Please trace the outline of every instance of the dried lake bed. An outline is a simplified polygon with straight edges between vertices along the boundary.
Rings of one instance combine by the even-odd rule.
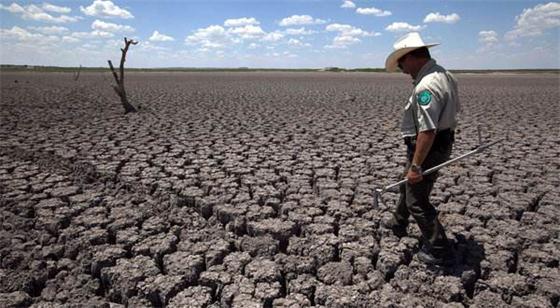
[[[125,115],[111,86],[113,81],[110,73],[83,72],[76,82],[71,73],[1,72],[0,133],[0,306],[67,307],[99,306],[240,307],[508,307],[556,307],[560,298],[560,130],[559,79],[557,74],[458,74],[462,108],[453,157],[469,151],[479,144],[478,127],[485,142],[508,136],[506,141],[441,171],[432,198],[459,258],[451,267],[428,267],[416,259],[421,234],[414,223],[409,226],[409,236],[398,239],[383,225],[399,196],[388,192],[379,207],[373,207],[373,189],[399,180],[405,161],[405,147],[398,133],[403,106],[411,91],[411,80],[404,75],[379,73],[207,72],[135,72],[125,75],[129,100],[141,111]]]

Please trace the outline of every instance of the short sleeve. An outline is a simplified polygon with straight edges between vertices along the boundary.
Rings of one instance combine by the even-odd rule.
[[[428,87],[421,87],[415,91],[415,96],[416,104],[418,112],[417,113],[418,131],[420,132],[430,130],[436,130],[437,128],[439,118],[441,113],[443,109],[443,101],[438,93],[434,91]]]

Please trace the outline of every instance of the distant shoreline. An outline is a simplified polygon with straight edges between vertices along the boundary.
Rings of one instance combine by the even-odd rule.
[[[348,69],[336,67],[331,67],[318,69],[308,68],[295,69],[273,68],[248,68],[244,67],[236,68],[209,68],[173,67],[171,68],[126,68],[127,71],[134,72],[334,72],[365,72],[382,73],[387,72],[382,68],[362,68]],[[454,69],[449,70],[454,73],[488,74],[503,73],[513,73],[517,74],[532,73],[547,73],[560,74],[560,69]],[[25,65],[16,65],[2,64],[0,67],[0,72],[26,71],[41,72],[74,72],[79,71],[80,67],[39,66]],[[82,67],[81,70],[85,72],[102,72],[109,71],[109,67]]]

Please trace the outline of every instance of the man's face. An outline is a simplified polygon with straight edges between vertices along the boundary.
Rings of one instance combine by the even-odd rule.
[[[401,71],[406,74],[410,74],[410,58],[411,58],[409,54],[405,54],[405,55],[398,59],[398,66]]]

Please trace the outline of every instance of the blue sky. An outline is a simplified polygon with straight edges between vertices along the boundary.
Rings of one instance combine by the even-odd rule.
[[[139,44],[131,47],[127,60],[127,67],[251,67],[274,68],[316,68],[335,66],[350,68],[363,67],[383,67],[386,56],[391,52],[394,41],[411,30],[420,32],[426,43],[438,42],[442,44],[432,49],[432,56],[447,68],[461,69],[560,68],[560,2],[538,1],[383,1],[361,0],[228,0],[120,1],[116,0],[60,1],[0,1],[0,63],[67,66],[105,66],[108,58],[118,63],[124,36],[138,40]]]

